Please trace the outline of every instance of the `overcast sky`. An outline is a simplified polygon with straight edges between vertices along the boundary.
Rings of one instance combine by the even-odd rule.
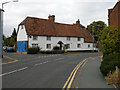
[[[86,26],[93,22],[94,21],[100,21],[98,20],[104,21],[107,25],[108,21],[108,9],[113,7],[117,2],[119,0],[19,0],[19,2],[12,2],[4,5],[4,11],[5,9],[4,16],[4,33],[6,36],[10,36],[12,33],[14,28],[18,29],[18,24],[21,22],[28,16],[36,17],[41,18],[48,19],[48,15],[51,14],[51,15],[55,15],[55,21],[61,23],[72,24],[76,22],[76,20],[80,19],[80,23],[85,26]],[[2,2],[9,1],[11,0],[0,0],[0,9],[1,7]]]

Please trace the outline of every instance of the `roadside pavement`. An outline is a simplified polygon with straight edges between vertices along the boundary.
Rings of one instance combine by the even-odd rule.
[[[116,90],[114,86],[110,85],[107,85],[107,84],[103,76],[100,71],[99,66],[100,68],[101,61],[100,57],[96,57],[94,58],[89,58],[85,64],[80,68],[77,74],[72,86],[74,88],[112,88]]]

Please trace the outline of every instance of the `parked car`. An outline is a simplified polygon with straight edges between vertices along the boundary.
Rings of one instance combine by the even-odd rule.
[[[14,49],[11,47],[7,47],[7,46],[2,49],[6,52],[14,52]]]
[[[8,46],[3,46],[3,51],[5,51],[7,47]]]

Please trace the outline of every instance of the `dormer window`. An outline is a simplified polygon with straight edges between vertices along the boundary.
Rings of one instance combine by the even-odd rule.
[[[70,41],[70,37],[67,37],[67,41]]]
[[[51,36],[47,36],[47,41],[51,41]]]
[[[37,40],[38,38],[38,36],[33,36],[33,40]]]
[[[82,38],[78,37],[78,41],[81,41],[81,39]]]

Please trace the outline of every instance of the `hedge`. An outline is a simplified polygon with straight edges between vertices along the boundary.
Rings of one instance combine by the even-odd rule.
[[[60,47],[56,46],[55,47],[54,45],[53,50],[60,50]]]
[[[40,51],[39,47],[31,47],[27,49],[27,54],[36,54]]]
[[[106,56],[103,57],[103,61],[101,63],[100,69],[103,75],[106,76],[107,76],[107,74],[111,71],[115,71],[116,68],[114,67],[118,66],[119,69],[120,67],[120,53],[115,54]]]
[[[66,52],[62,50],[57,51],[59,50],[50,50],[46,51],[40,51],[40,53],[45,54],[61,54]]]

